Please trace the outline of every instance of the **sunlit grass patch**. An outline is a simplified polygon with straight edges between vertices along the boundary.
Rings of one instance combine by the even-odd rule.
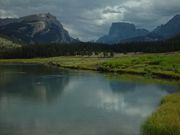
[[[144,135],[180,135],[180,93],[176,93],[166,97],[162,100],[161,104],[157,111],[153,113],[151,117],[148,118],[148,119],[143,126],[143,131],[142,131]]]

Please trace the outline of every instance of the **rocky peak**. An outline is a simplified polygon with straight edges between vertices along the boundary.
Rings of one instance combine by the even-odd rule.
[[[174,36],[175,36],[180,33],[180,15],[175,15],[174,17],[165,24],[157,27],[151,34],[152,35],[157,35],[161,37],[163,39],[170,38]]]
[[[170,20],[174,22],[179,22],[180,20],[180,14],[176,15]]]
[[[166,25],[166,26],[170,26],[176,28],[180,28],[180,15],[177,15],[173,17]]]
[[[28,16],[22,17],[19,19],[24,22],[35,22],[39,21],[52,22],[59,22],[56,17],[52,15],[49,13],[39,13],[41,14],[36,14]]]
[[[51,43],[70,42],[73,40],[69,35],[67,31],[67,30],[64,29],[63,26],[57,18],[49,13],[43,13],[39,14],[36,14],[23,17],[17,19],[5,20],[0,20],[0,24],[2,24],[4,25],[0,25],[0,34],[4,34],[4,35],[12,37],[16,39],[27,43]]]

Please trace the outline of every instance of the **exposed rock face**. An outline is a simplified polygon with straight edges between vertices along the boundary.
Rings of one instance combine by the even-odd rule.
[[[40,43],[38,44],[45,43],[61,43],[63,42],[68,43],[73,41],[74,39],[69,36],[68,32],[64,29],[62,25],[56,18],[56,17],[48,13],[46,14],[40,14],[32,15],[15,19],[0,19],[0,34],[5,35],[14,39],[18,41],[22,41],[22,42],[34,44],[35,43]]]
[[[133,24],[121,22],[118,23],[112,23],[112,25],[110,29],[109,34],[100,38],[101,39],[97,40],[97,42],[106,43],[112,44],[113,43],[118,43],[127,39],[135,37],[147,35],[149,32],[147,30],[143,29],[136,29],[135,25]]]

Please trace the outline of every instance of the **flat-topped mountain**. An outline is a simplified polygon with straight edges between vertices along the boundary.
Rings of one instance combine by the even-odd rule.
[[[123,22],[119,22],[117,23],[112,23],[109,33],[109,34],[104,36],[97,40],[97,42],[106,43],[112,44],[113,43],[118,43],[124,40],[135,37],[147,35],[149,32],[147,30],[143,29],[137,29],[134,24],[127,23]]]
[[[69,36],[68,31],[63,28],[63,26],[57,18],[49,13],[44,13],[46,14],[37,14],[23,17],[19,18],[7,19],[0,19],[0,34],[3,35],[7,36],[15,40],[27,43],[33,44],[38,43],[38,44],[45,43],[68,43],[73,41],[74,39]]]
[[[180,34],[180,15],[176,15],[165,24],[157,27],[151,32],[146,31],[148,30],[142,29],[136,29],[134,25],[133,24],[125,23],[113,23],[110,29],[110,30],[109,34],[100,38],[97,42],[113,44],[113,43],[132,42],[137,42],[152,41],[156,41],[169,39],[176,36],[176,35]]]

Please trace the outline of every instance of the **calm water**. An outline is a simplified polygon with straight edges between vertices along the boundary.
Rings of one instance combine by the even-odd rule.
[[[159,103],[161,98],[169,93],[173,92],[175,88],[171,86],[165,86],[157,84],[145,84],[129,81],[121,81],[108,80],[104,75],[96,73],[80,72],[54,69],[35,65],[8,65],[4,66],[0,66],[0,135],[140,135],[140,128],[146,118],[155,110]]]

